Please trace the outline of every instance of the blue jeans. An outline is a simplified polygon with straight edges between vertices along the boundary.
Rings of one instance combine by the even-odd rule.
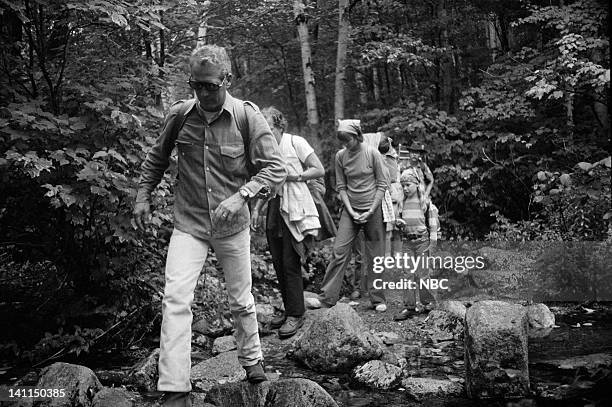
[[[181,231],[174,229],[169,246],[166,265],[164,297],[162,303],[161,351],[159,361],[159,370],[158,391],[184,392],[191,391],[190,375],[191,361],[191,335],[192,313],[191,308],[198,279],[207,256],[209,247],[213,248],[223,269],[229,300],[230,310],[234,320],[239,362],[244,366],[255,365],[262,357],[254,299],[251,293],[250,237],[249,228],[228,237],[203,240]]]
[[[420,298],[419,281],[421,277],[428,277],[429,272],[425,262],[425,268],[421,267],[421,263],[420,261],[414,273],[410,272],[406,276],[409,280],[416,281],[416,288],[413,290],[405,290],[403,300],[405,306],[413,309],[417,302],[421,302]],[[428,234],[425,234],[413,240],[408,239],[403,236],[403,248],[405,253],[412,257],[428,256],[429,252],[428,248],[430,243]]]
[[[344,276],[350,260],[353,243],[359,231],[363,228],[365,240],[365,253],[366,274],[361,278],[365,278],[365,286],[373,304],[386,302],[383,290],[377,290],[373,288],[373,280],[382,276],[373,274],[373,257],[384,255],[384,247],[385,229],[383,221],[381,206],[379,206],[365,224],[356,224],[345,209],[343,209],[340,220],[337,234],[334,241],[332,259],[326,270],[325,276],[321,288],[323,296],[323,301],[329,305],[333,305],[338,301]]]

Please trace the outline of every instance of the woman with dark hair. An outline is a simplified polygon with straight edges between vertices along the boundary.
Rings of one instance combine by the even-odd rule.
[[[336,237],[334,242],[332,259],[327,268],[321,289],[322,293],[319,297],[322,306],[331,307],[338,301],[344,275],[350,259],[353,242],[360,229],[364,230],[365,239],[366,287],[369,294],[372,307],[381,312],[386,311],[384,291],[373,288],[373,260],[375,256],[384,256],[385,229],[381,205],[385,191],[388,187],[388,173],[382,156],[377,149],[364,142],[359,120],[340,120],[338,124],[337,137],[345,147],[335,155],[336,184],[343,206]]]
[[[305,254],[304,241],[307,236],[316,236],[320,227],[317,209],[307,185],[306,181],[324,176],[324,169],[313,149],[304,138],[286,133],[287,121],[279,110],[273,107],[268,107],[261,110],[279,145],[281,153],[286,163],[287,175],[286,181],[277,192],[277,196],[268,202],[266,229],[266,236],[279,284],[285,312],[271,321],[272,328],[279,328],[279,337],[286,338],[294,335],[304,322],[303,316],[305,312],[303,292],[303,283],[301,267]],[[260,221],[260,212],[264,201],[258,201],[253,209],[252,220],[252,227],[256,229]]]

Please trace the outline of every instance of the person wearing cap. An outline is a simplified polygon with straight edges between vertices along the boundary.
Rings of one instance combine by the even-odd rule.
[[[404,195],[401,211],[401,217],[396,222],[402,233],[404,253],[415,258],[428,255],[437,245],[439,227],[438,210],[429,200],[425,200],[420,189],[421,181],[412,169],[407,169],[402,172],[400,179]],[[404,303],[404,309],[394,316],[394,320],[404,320],[408,318],[414,313],[420,313],[424,311],[424,307],[420,299],[419,283],[415,288],[405,290]],[[427,271],[427,262],[412,262],[417,265],[417,270],[410,270],[409,278],[418,281]],[[437,296],[434,291],[430,292],[437,303]]]
[[[408,170],[412,171],[419,180],[419,191],[423,200],[428,202],[431,190],[434,184],[434,178],[432,173],[425,161],[426,150],[424,145],[414,142],[404,150],[400,144],[399,149],[400,171]]]
[[[365,239],[365,260],[366,266],[365,285],[373,308],[380,312],[386,311],[386,301],[383,290],[374,289],[373,258],[384,254],[384,242],[385,232],[381,205],[385,191],[388,187],[388,173],[382,156],[377,149],[364,142],[359,120],[340,120],[338,124],[337,137],[344,146],[335,156],[336,185],[343,205],[337,235],[334,242],[331,262],[327,267],[319,298],[322,306],[331,308],[338,300],[346,269],[350,260],[352,246],[358,232],[363,228]]]

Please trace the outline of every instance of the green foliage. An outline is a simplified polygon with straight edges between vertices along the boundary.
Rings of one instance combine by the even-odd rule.
[[[609,242],[592,242],[569,242],[550,246],[537,260],[535,266],[535,275],[539,284],[539,291],[535,294],[544,301],[556,300],[585,302],[590,301],[599,301],[609,299],[612,292],[612,281],[610,274],[611,251]]]
[[[604,100],[609,90],[610,81],[609,60],[609,40],[607,36],[608,3],[592,0],[581,0],[564,6],[532,7],[530,16],[518,20],[515,24],[535,24],[558,32],[547,45],[547,52],[551,55],[526,80],[534,85],[526,92],[527,96],[539,99],[545,98],[558,99],[565,97],[571,97],[574,93],[591,92],[594,98]]]

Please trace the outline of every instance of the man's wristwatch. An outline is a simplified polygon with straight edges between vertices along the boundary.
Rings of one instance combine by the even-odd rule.
[[[246,188],[242,187],[239,189],[239,193],[240,195],[247,203],[250,198],[250,194],[248,190]]]

